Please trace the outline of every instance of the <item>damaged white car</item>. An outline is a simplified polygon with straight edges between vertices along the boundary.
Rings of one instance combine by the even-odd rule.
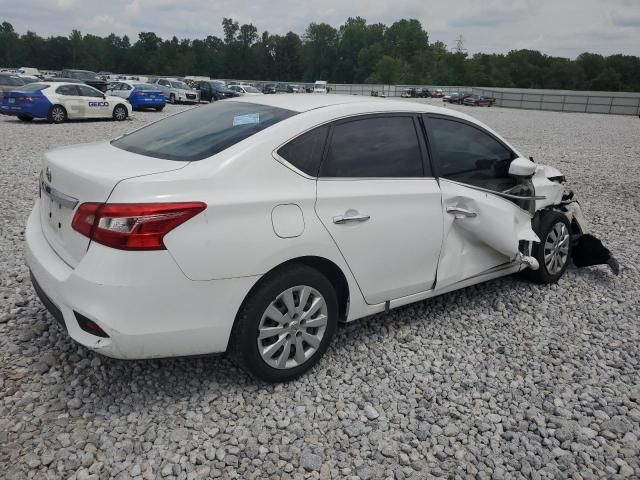
[[[417,103],[332,95],[328,96],[268,96],[233,99],[190,110],[152,124],[113,141],[58,149],[46,154],[40,181],[41,193],[26,228],[27,259],[34,286],[44,303],[75,341],[108,356],[131,359],[230,352],[253,376],[269,381],[288,381],[307,371],[324,354],[338,324],[523,270],[536,282],[557,282],[572,259],[578,266],[606,263],[617,270],[615,258],[591,235],[579,206],[558,170],[533,163],[491,129],[462,113]]]

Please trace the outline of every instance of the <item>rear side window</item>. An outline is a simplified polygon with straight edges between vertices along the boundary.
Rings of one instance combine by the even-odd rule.
[[[301,171],[310,176],[317,177],[322,158],[323,150],[327,134],[329,130],[327,126],[322,126],[297,137],[279,149],[277,153],[284,159]]]
[[[294,111],[270,106],[241,102],[225,101],[194,109],[164,119],[111,142],[116,147],[135,153],[157,158],[181,161],[195,161],[212,156],[261,131],[296,114]]]
[[[69,96],[79,96],[79,93],[76,87],[76,85],[64,85],[57,88],[56,91],[57,94]]]
[[[340,123],[334,126],[327,156],[321,167],[320,177],[420,177],[424,175],[422,155],[413,118],[408,116],[394,116],[392,117],[374,117]]]

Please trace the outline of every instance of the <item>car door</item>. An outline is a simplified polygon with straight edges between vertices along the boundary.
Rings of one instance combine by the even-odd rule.
[[[442,240],[442,222],[441,193],[436,179],[432,176],[419,120],[410,114],[353,116],[332,125],[317,182],[316,213],[332,237],[352,272],[367,303],[376,304],[433,289]]]
[[[440,183],[444,223],[443,228],[443,245],[438,267],[437,289],[445,288],[460,281],[512,265],[518,256],[520,241],[538,241],[531,225],[535,193],[531,180],[509,176],[509,163],[518,156],[494,135],[477,125],[453,117],[430,115],[425,117],[434,168]]]
[[[66,84],[58,87],[55,92],[58,96],[59,103],[66,109],[68,118],[72,119],[77,118],[83,118],[86,112],[86,106],[84,101],[80,94],[76,84]]]
[[[110,105],[110,102],[104,98],[104,94],[98,90],[87,85],[79,84],[77,87],[80,93],[80,97],[85,105],[85,118],[102,118],[111,116],[114,105]]]

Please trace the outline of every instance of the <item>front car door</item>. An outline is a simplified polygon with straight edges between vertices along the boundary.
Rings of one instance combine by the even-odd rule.
[[[111,116],[114,105],[110,105],[110,102],[104,98],[104,94],[98,90],[87,85],[80,84],[76,86],[78,88],[85,107],[85,116],[88,118],[102,118]]]
[[[442,222],[441,193],[436,179],[432,176],[421,126],[418,118],[411,114],[361,115],[337,122],[331,126],[317,184],[316,213],[332,237],[352,272],[367,303],[376,304],[433,289],[442,240]]]
[[[433,164],[440,181],[444,222],[443,246],[438,268],[437,289],[445,288],[463,280],[511,267],[518,258],[520,242],[538,240],[531,226],[535,192],[531,180],[510,176],[508,172],[511,161],[518,155],[498,138],[480,126],[460,119],[445,116],[429,115],[424,117],[427,129]]]

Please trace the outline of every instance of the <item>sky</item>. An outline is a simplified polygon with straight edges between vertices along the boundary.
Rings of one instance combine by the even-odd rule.
[[[604,54],[622,53],[640,56],[640,0],[342,0],[112,0],[0,0],[0,21],[8,21],[19,34],[31,30],[42,36],[67,35],[74,29],[97,35],[126,34],[135,40],[139,31],[152,31],[162,37],[203,38],[209,35],[222,36],[221,18],[230,17],[242,23],[253,23],[260,32],[266,30],[277,35],[292,31],[302,35],[310,22],[325,22],[337,27],[349,17],[361,16],[371,23],[381,22],[388,25],[401,18],[417,18],[428,33],[430,42],[441,40],[450,48],[455,47],[458,36],[462,35],[468,53],[505,53],[513,49],[534,49],[550,55],[573,58],[585,51]]]

